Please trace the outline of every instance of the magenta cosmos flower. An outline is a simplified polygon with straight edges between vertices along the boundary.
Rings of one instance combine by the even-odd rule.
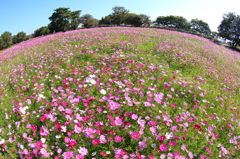
[[[35,148],[42,148],[42,142],[41,141],[37,141],[35,144]]]
[[[168,144],[171,146],[175,146],[177,143],[178,142],[170,141]]]
[[[95,145],[97,145],[101,142],[98,140],[92,140],[92,144]]]
[[[159,149],[162,151],[167,151],[167,145],[163,144],[159,146]]]
[[[32,131],[37,131],[37,125],[35,124],[31,126]]]
[[[140,138],[140,134],[137,132],[133,132],[132,134],[132,138],[136,140],[138,140]]]
[[[72,146],[73,147],[77,145],[77,142],[73,139],[71,139],[69,143],[71,147]]]
[[[121,142],[122,140],[123,139],[119,136],[115,136],[114,139],[116,142]]]

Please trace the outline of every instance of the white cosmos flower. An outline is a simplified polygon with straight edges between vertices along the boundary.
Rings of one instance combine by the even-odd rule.
[[[172,138],[172,134],[170,133],[166,133],[166,135],[165,135],[167,140],[171,138]]]
[[[63,129],[60,131],[65,132],[67,131],[67,130],[66,126],[62,126],[61,128]]]
[[[104,95],[106,94],[106,91],[103,89],[102,90],[101,88],[100,93]]]
[[[55,137],[58,139],[59,138],[61,138],[61,135],[56,135]]]
[[[96,78],[96,75],[89,75],[90,78]]]
[[[21,147],[19,148],[24,149],[24,146],[22,145],[19,146]]]
[[[56,77],[57,79],[61,77],[57,75],[55,75],[55,79]]]
[[[92,84],[96,84],[96,81],[93,79],[91,79],[90,82]]]
[[[23,114],[25,114],[27,109],[30,107],[27,106],[25,107],[20,107],[20,112]]]
[[[86,79],[87,84],[88,83],[89,83],[92,78],[88,77]]]
[[[47,98],[42,94],[39,94],[38,96],[43,99]]]
[[[5,143],[5,139],[0,139],[0,145],[4,143]]]
[[[46,139],[45,138],[41,138],[41,142],[44,143],[45,143]]]

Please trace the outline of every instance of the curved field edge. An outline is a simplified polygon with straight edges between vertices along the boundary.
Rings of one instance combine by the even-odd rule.
[[[213,43],[209,40],[188,34],[165,30],[132,28],[119,28],[99,28],[61,33],[32,40],[23,43],[3,52],[4,56],[1,61],[2,78],[0,99],[1,103],[1,131],[4,135],[2,139],[6,140],[6,151],[1,152],[7,156],[12,149],[16,151],[15,156],[37,155],[43,157],[58,155],[64,158],[64,152],[80,153],[76,149],[84,146],[88,151],[88,155],[99,150],[96,155],[100,157],[102,152],[110,151],[110,156],[115,157],[119,156],[118,151],[134,155],[141,154],[146,156],[175,155],[188,157],[204,155],[211,158],[216,156],[225,158],[237,156],[239,135],[239,81],[240,76],[239,55]],[[64,139],[65,135],[77,142],[77,146],[70,146]],[[36,147],[36,143],[43,138],[48,147]],[[23,154],[27,151],[32,152],[34,148],[39,151],[44,148],[46,153],[34,153]],[[93,141],[103,140],[103,135],[105,139],[103,143],[94,144]],[[52,146],[60,148],[62,152],[58,153]],[[37,131],[33,130],[33,125],[37,127]],[[102,133],[97,133],[97,129],[101,129]],[[133,137],[134,132],[140,137]],[[56,145],[56,143],[66,142],[61,145]],[[26,151],[20,148],[25,147]],[[55,136],[60,135],[60,139]],[[163,147],[167,147],[166,152]]]

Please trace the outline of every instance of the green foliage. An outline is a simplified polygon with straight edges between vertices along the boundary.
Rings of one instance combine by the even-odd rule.
[[[140,27],[142,23],[141,18],[139,15],[132,13],[128,13],[125,23],[125,24],[137,27]]]
[[[141,14],[139,15],[141,19],[141,25],[144,27],[149,27],[151,24],[152,23],[150,19],[150,16],[149,16],[145,14]]]
[[[34,31],[33,36],[36,37],[49,34],[50,32],[49,28],[47,26],[43,26]]]
[[[8,48],[8,47],[12,45],[12,34],[9,32],[8,31],[4,32],[1,36],[2,40],[2,42],[0,42],[0,43],[2,46],[0,46],[1,47],[2,47],[2,49]]]
[[[191,26],[192,31],[200,33],[206,36],[210,35],[211,33],[211,31],[209,27],[208,23],[205,22],[201,20],[196,19],[192,19],[190,23],[190,28]]]
[[[172,28],[176,28],[185,30],[189,30],[190,26],[188,22],[185,18],[180,16],[175,16],[172,15],[168,16],[161,16],[157,17],[156,21],[154,22],[158,25],[164,26]]]
[[[1,36],[0,37],[0,50],[4,49],[4,42]]]
[[[118,15],[119,17],[116,16],[116,14],[109,14],[108,16],[102,17],[100,21],[99,20],[99,25],[102,26],[113,26],[125,24],[125,25],[129,25],[137,27],[143,26],[141,27],[149,27],[151,24],[150,16],[149,16],[145,14],[139,14],[139,15],[134,13],[130,13],[126,12],[128,13],[124,13],[124,17],[122,12],[122,21],[119,23],[117,22],[120,16],[120,13],[118,13]]]
[[[70,30],[74,30],[77,29],[79,22],[80,12],[82,11],[79,10],[77,11],[75,11],[71,12],[70,26]]]
[[[223,21],[222,19],[221,23],[218,28],[219,34],[219,36],[226,40],[229,40],[231,47],[235,47],[235,49],[237,45],[240,45],[240,16],[235,14],[236,13],[228,13],[223,15]]]
[[[79,10],[72,12],[67,8],[61,7],[54,10],[55,11],[49,19],[52,22],[49,24],[49,28],[51,32],[56,32],[72,30],[76,29],[78,25],[78,22],[81,10]]]
[[[19,32],[17,35],[13,36],[12,43],[13,41],[13,44],[19,43],[23,41],[30,39],[29,38],[26,34],[25,32]]]
[[[85,28],[97,27],[99,22],[98,20],[93,17],[93,16],[89,14],[84,14],[86,15],[81,16],[79,22],[82,23]]]
[[[110,15],[104,17],[103,16],[99,22],[99,25],[112,25],[113,19],[113,17],[110,13]]]
[[[212,33],[211,31],[211,36],[215,39],[216,39],[220,36],[219,35],[217,32],[213,31]]]
[[[112,8],[113,11],[112,16],[114,25],[115,24],[118,26],[123,25],[121,24],[125,23],[126,18],[127,20],[127,16],[129,12],[130,11],[126,9],[123,7],[117,6]]]

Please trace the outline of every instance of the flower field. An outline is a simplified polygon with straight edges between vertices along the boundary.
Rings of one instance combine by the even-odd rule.
[[[232,159],[240,156],[240,122],[239,118],[240,94],[240,54],[215,44],[209,40],[189,34],[166,30],[145,28],[113,27],[109,28],[100,28],[76,30],[32,39],[21,43],[3,51],[0,55],[0,154],[3,158],[11,158],[30,159],[34,158],[75,159],[98,159],[102,158],[133,159],[217,159]]]

